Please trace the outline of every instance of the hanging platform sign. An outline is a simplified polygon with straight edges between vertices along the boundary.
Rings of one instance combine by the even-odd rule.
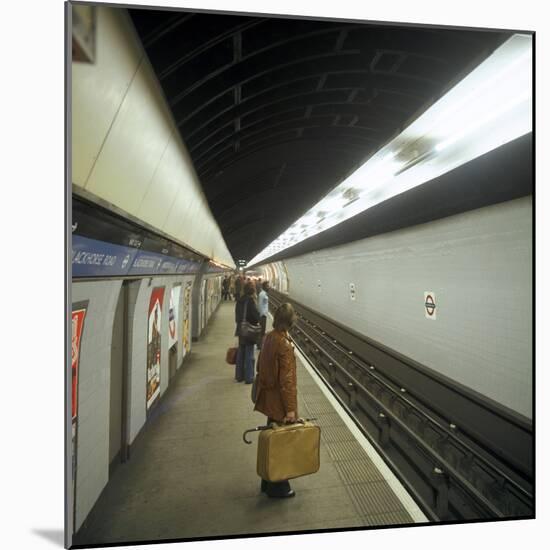
[[[437,309],[435,297],[435,292],[424,292],[424,300],[425,316],[427,319],[436,320],[437,316]]]

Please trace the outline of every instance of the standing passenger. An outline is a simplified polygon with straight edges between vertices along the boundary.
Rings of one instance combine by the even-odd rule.
[[[260,324],[262,328],[261,337],[258,343],[258,349],[261,349],[266,330],[266,323],[268,311],[268,295],[267,293],[269,289],[268,283],[267,281],[262,283],[261,289],[258,295],[258,308],[260,316]]]
[[[241,298],[242,280],[240,275],[239,275],[236,280],[235,285],[236,291],[235,300],[237,301]]]
[[[266,335],[258,360],[258,380],[257,397],[254,409],[268,416],[267,422],[292,423],[297,420],[297,392],[296,361],[294,353],[294,348],[289,338],[288,331],[295,322],[296,316],[291,304],[284,303],[275,312],[273,324],[274,329]],[[262,479],[261,490],[271,497],[285,498],[294,496],[295,492],[291,488],[288,480],[277,482],[271,482]]]
[[[232,275],[230,278],[229,289],[230,295],[230,299],[236,299],[235,294],[235,277]]]
[[[245,320],[254,325],[259,325],[260,319],[256,304],[254,300],[255,292],[254,285],[249,283],[244,286],[244,296],[236,303],[235,310],[235,322],[237,323],[236,336],[239,336],[239,346],[237,356],[235,374],[235,379],[239,382],[245,381],[246,384],[252,384],[254,379],[254,342],[250,342],[238,335],[238,326],[240,322]],[[245,316],[245,306],[246,308],[246,319]]]
[[[224,278],[222,282],[222,296],[224,301],[228,301],[229,287],[229,280],[227,276],[224,276]]]

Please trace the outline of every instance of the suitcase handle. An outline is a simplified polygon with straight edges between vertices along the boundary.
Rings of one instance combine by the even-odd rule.
[[[282,425],[297,424],[304,424],[304,426],[306,422],[310,422],[315,421],[318,419],[316,418],[300,418],[295,421],[296,422],[290,423],[285,423]],[[277,424],[275,423],[274,423],[275,425]]]
[[[246,437],[247,434],[252,432],[261,431],[272,428],[277,426],[276,422],[269,425],[260,426],[247,430],[243,433],[243,441],[247,444],[252,444],[252,441],[249,441]],[[298,423],[304,424],[306,423],[304,422],[318,420],[315,418],[308,418],[304,419],[300,419],[295,422]]]

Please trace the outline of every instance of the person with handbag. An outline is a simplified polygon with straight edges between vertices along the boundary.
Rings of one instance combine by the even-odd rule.
[[[239,337],[239,345],[235,373],[235,378],[238,383],[244,380],[246,384],[252,384],[254,377],[254,348],[261,333],[260,316],[254,299],[255,295],[255,286],[251,283],[246,283],[244,287],[244,293],[242,298],[237,301],[235,309],[235,321],[237,325],[235,335]]]
[[[273,422],[282,423],[294,423],[297,419],[297,391],[296,360],[294,352],[294,347],[287,333],[296,321],[296,315],[291,304],[284,303],[275,311],[273,323],[274,330],[266,334],[258,360],[257,390],[254,409],[266,415],[268,424]],[[271,497],[282,498],[294,497],[295,493],[291,488],[288,480],[277,482],[272,482],[262,479],[261,490]]]

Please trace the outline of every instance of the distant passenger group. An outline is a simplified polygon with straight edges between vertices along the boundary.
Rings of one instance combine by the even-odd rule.
[[[250,277],[238,276],[225,276],[222,282],[222,296],[225,301],[232,299],[236,301],[235,310],[235,321],[236,325],[235,334],[239,340],[235,377],[237,382],[253,383],[254,375],[254,348],[261,349],[261,343],[265,335],[266,322],[268,311],[268,295],[269,285],[260,278],[254,282]],[[239,334],[239,323],[248,322],[257,333],[255,338],[246,338]]]
[[[236,301],[243,297],[245,285],[248,283],[252,283],[256,300],[259,296],[263,289],[266,293],[269,287],[267,281],[263,282],[261,277],[254,280],[249,277],[245,277],[242,275],[233,275],[229,276],[224,276],[222,283],[222,299],[225,301],[235,300]]]

